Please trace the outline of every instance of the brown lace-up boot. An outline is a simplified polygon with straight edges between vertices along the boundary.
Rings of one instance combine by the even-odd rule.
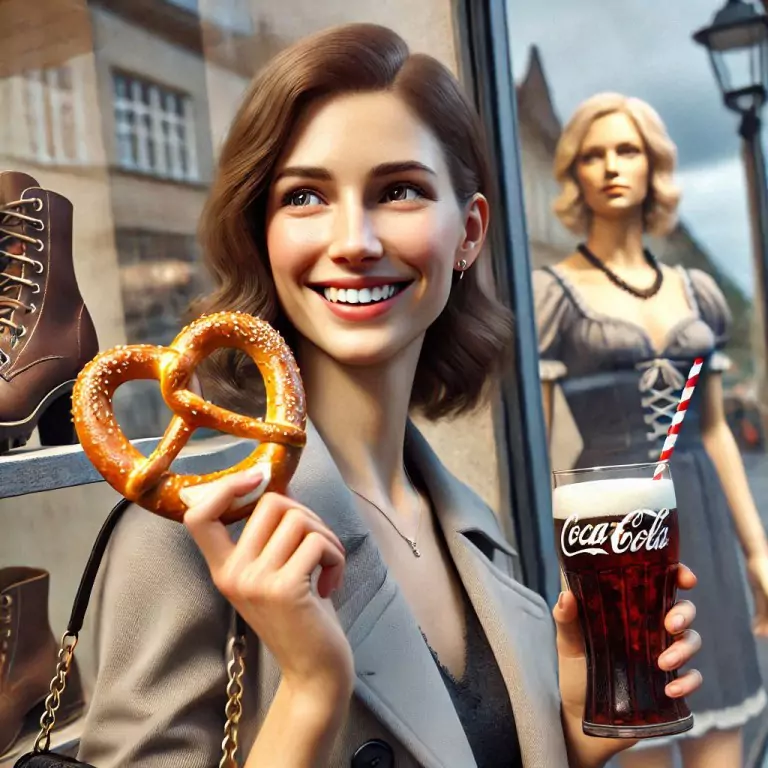
[[[9,751],[24,729],[36,730],[57,664],[59,645],[53,636],[48,617],[49,574],[43,570],[25,567],[0,568],[0,756]],[[72,720],[84,709],[84,697],[78,667],[73,659],[56,716],[57,726]]]
[[[0,453],[25,444],[37,426],[42,445],[73,444],[77,442],[71,418],[71,390],[78,372],[98,351],[98,342],[93,323],[77,285],[72,258],[72,204],[56,192],[41,189],[35,179],[21,172],[0,171]]]

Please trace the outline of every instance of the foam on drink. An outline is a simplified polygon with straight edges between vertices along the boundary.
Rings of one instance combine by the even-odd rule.
[[[553,495],[553,509],[555,519],[564,520],[575,514],[588,518],[603,517],[620,517],[639,509],[649,509],[656,510],[677,508],[673,482],[669,479],[656,480],[650,478],[617,478],[583,482],[557,487]]]

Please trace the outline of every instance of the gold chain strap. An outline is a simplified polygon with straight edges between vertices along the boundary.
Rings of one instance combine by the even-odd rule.
[[[222,744],[223,754],[218,768],[237,768],[236,755],[238,748],[238,727],[242,712],[243,685],[242,680],[245,670],[246,644],[244,635],[231,638],[229,645],[230,660],[227,667],[228,677],[225,734]],[[50,684],[50,692],[45,701],[45,709],[40,721],[41,728],[34,745],[34,753],[47,752],[50,748],[51,732],[55,726],[56,714],[66,687],[67,678],[78,641],[78,635],[66,633],[62,638],[55,675]]]
[[[50,734],[55,725],[56,713],[60,706],[61,697],[65,690],[68,675],[79,636],[65,632],[62,638],[55,675],[50,684],[50,692],[45,701],[45,710],[40,720],[41,729],[34,744],[34,753],[47,752],[50,747]]]
[[[222,757],[218,768],[237,768],[236,754],[238,749],[238,727],[242,712],[242,703],[243,689],[242,680],[245,670],[246,644],[244,636],[235,636],[229,642],[229,652],[230,660],[227,667],[228,681],[227,690],[226,721],[222,746]]]

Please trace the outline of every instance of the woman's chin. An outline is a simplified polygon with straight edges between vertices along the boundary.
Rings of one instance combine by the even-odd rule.
[[[379,349],[365,349],[328,351],[327,354],[336,362],[346,367],[353,368],[361,367],[380,368],[386,366],[395,360],[397,356],[396,352],[390,349]]]
[[[367,367],[380,369],[403,359],[407,350],[413,349],[417,358],[420,351],[421,340],[388,338],[384,339],[362,338],[350,339],[345,343],[338,339],[334,339],[333,343],[324,344],[321,340],[314,340],[312,344],[326,356],[342,366],[353,368],[362,367]]]

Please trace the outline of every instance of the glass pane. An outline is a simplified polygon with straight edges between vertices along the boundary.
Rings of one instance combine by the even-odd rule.
[[[525,203],[539,335],[540,371],[553,470],[566,470],[658,460],[695,359],[706,361],[681,427],[671,462],[679,510],[681,559],[698,574],[699,585],[691,594],[704,647],[695,665],[704,675],[704,688],[690,700],[695,729],[686,738],[706,737],[728,711],[728,723],[743,729],[746,754],[763,724],[765,695],[760,678],[768,673],[768,646],[753,634],[754,600],[744,574],[768,564],[765,525],[768,520],[768,402],[765,383],[766,335],[759,317],[765,286],[758,208],[750,208],[751,189],[766,194],[761,148],[740,138],[740,116],[725,109],[706,50],[692,41],[692,32],[708,23],[720,4],[649,2],[608,4],[595,0],[575,4],[562,0],[546,4],[508,0],[520,129]],[[723,62],[734,86],[748,85],[748,55],[738,70]]]
[[[37,370],[54,370],[43,394],[25,390],[24,397],[47,414],[42,397],[66,387],[97,353],[122,345],[167,346],[191,318],[192,300],[210,293],[215,284],[205,265],[198,232],[226,135],[254,77],[271,58],[307,35],[342,23],[365,21],[390,27],[402,36],[413,51],[430,53],[458,75],[466,53],[452,0],[372,0],[312,2],[305,0],[113,0],[65,3],[27,0],[2,5],[0,42],[0,174],[0,216],[3,221],[11,192],[42,189],[57,214],[20,246],[13,237],[13,256],[23,247],[36,260],[37,236],[62,269],[38,272],[35,260],[21,262],[31,295],[11,293],[17,287],[6,273],[12,260],[0,259],[0,318],[27,323],[26,337],[41,341]],[[34,428],[27,412],[12,416],[17,433],[0,432],[0,476],[7,452],[13,458],[73,456],[72,473],[23,469],[22,476],[75,487],[5,499],[0,486],[0,578],[7,564],[36,566],[51,573],[48,606],[53,637],[61,637],[88,551],[118,492],[99,480],[74,442],[71,414],[64,395],[45,422],[53,428]],[[414,415],[430,443],[451,471],[475,489],[495,511],[501,504],[491,401],[469,415],[434,421]],[[155,380],[128,381],[113,397],[118,428],[142,450],[162,436],[173,418]],[[91,626],[82,633],[76,653],[90,707],[100,658],[96,650],[106,634],[96,631],[101,598],[96,590],[91,607]],[[509,573],[516,560],[502,545],[498,550],[473,535],[471,546]],[[189,453],[202,453],[235,437],[198,429],[190,438]],[[252,236],[254,263],[265,234],[260,210],[253,211],[240,236]],[[76,740],[83,729],[82,716],[62,729],[63,741]],[[35,722],[25,723],[18,749],[28,750]],[[151,643],[143,636],[119,632],[144,653]],[[365,146],[365,136],[342,136],[344,146]],[[427,195],[408,186],[405,205]],[[6,349],[0,322],[0,375]],[[490,253],[483,255],[486,273],[490,273]],[[49,679],[34,702],[46,697]],[[167,748],[151,746],[147,751],[157,755]],[[0,768],[18,757],[0,757]],[[250,199],[239,203],[251,214]],[[125,764],[142,763],[124,755]],[[53,746],[63,744],[55,731]],[[30,214],[47,216],[48,208]]]

